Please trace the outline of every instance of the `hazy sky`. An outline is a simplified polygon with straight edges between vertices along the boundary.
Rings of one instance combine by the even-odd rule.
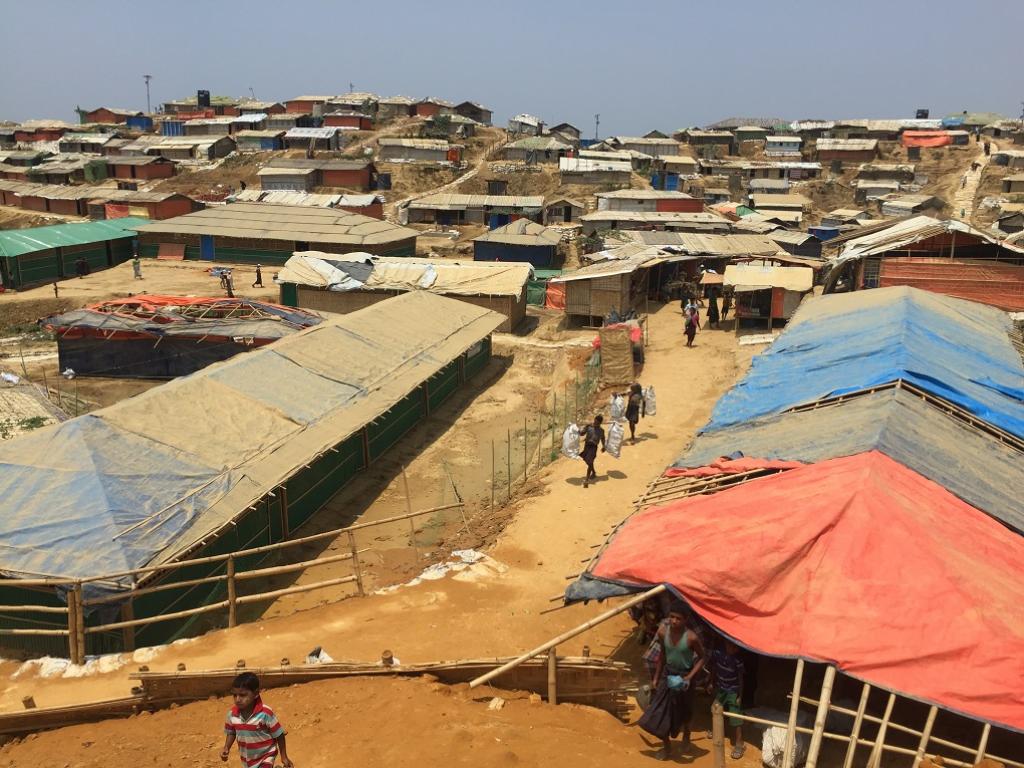
[[[342,94],[349,86],[382,94],[479,100],[494,109],[496,123],[525,110],[552,124],[568,120],[592,136],[595,113],[601,113],[601,134],[639,134],[655,128],[665,131],[733,116],[775,116],[784,118],[913,117],[916,107],[929,107],[934,117],[965,109],[1019,116],[1024,95],[1024,59],[1018,35],[1024,24],[1022,0],[885,0],[770,0],[580,3],[392,0],[355,2],[316,0],[161,0],[4,2],[4,70],[0,77],[0,119],[58,118],[75,121],[74,106],[145,108],[144,74],[152,74],[152,105],[207,89],[216,94],[247,95],[251,86],[260,99],[281,100],[307,93]]]

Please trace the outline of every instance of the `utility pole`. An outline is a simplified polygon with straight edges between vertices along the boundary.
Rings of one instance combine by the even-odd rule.
[[[257,100],[252,86],[249,87],[249,88],[252,100],[255,101]]]
[[[349,93],[354,93],[354,85],[351,81],[349,84]]]
[[[143,75],[145,83],[146,88],[147,108],[147,114],[151,114],[150,87],[150,82],[153,76],[149,74]]]
[[[595,142],[599,141],[599,133],[600,117],[600,113],[594,115],[595,123],[595,131],[594,138]]]

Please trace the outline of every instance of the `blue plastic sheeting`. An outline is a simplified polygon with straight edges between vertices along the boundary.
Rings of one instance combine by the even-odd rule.
[[[825,407],[772,415],[699,435],[689,449],[672,465],[676,468],[687,469],[707,466],[721,457],[740,455],[750,458],[811,463],[877,450],[939,485],[1019,533],[1024,533],[1024,498],[1018,489],[1024,488],[1024,460],[1017,449],[947,413],[907,390],[891,388],[874,393],[862,395]]]
[[[906,287],[894,287],[819,297],[801,307],[785,331],[766,352],[755,358],[746,377],[718,401],[704,433],[822,399],[903,379],[966,410],[978,418],[1019,437],[1024,437],[1024,364],[1010,340],[1011,321],[1006,314],[992,307]]]
[[[240,479],[236,474],[197,463],[194,458],[147,438],[113,427],[97,416],[84,416],[62,425],[61,429],[42,429],[0,446],[0,474],[4,479],[3,513],[0,517],[0,550],[3,562],[17,562],[17,573],[79,577],[129,570],[148,560],[152,553],[170,544],[213,500],[221,496]],[[166,507],[168,499],[180,499],[182,488],[196,489],[196,493]],[[46,498],[49,506],[45,515],[38,513],[37,498]]]

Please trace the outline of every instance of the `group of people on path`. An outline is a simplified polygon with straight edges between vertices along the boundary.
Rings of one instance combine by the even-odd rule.
[[[655,756],[660,760],[668,760],[672,752],[671,740],[682,734],[681,749],[685,754],[691,743],[691,726],[697,689],[712,693],[727,715],[741,714],[746,670],[740,648],[726,637],[714,636],[715,648],[709,650],[700,634],[690,625],[685,608],[679,603],[670,609],[667,616],[650,632],[650,606],[642,607],[641,642],[650,637],[650,645],[643,658],[650,675],[650,699],[637,725],[662,741],[662,748]],[[739,760],[745,752],[741,719],[728,716],[728,724],[733,730],[733,747],[730,757]]]
[[[699,306],[693,297],[684,297],[682,301],[682,308],[684,320],[684,331],[687,340],[686,346],[691,348],[696,334],[701,328]],[[708,299],[708,306],[707,317],[710,327],[717,328],[722,321],[726,320],[732,306],[732,296],[728,293],[722,293],[720,310],[717,297],[713,292]]]
[[[604,453],[606,449],[606,436],[603,426],[604,416],[597,413],[591,424],[587,425],[580,435],[583,445],[580,455],[587,467],[583,487],[587,488],[590,482],[597,479],[597,473],[594,465],[598,452],[598,447]],[[612,394],[616,397],[621,396],[626,397],[625,418],[629,427],[631,445],[636,443],[636,428],[640,418],[646,416],[647,406],[642,386],[638,383],[633,383],[627,392]]]

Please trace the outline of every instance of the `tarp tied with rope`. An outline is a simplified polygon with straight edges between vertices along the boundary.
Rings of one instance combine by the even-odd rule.
[[[716,629],[761,653],[833,663],[844,672],[878,686],[995,724],[1024,731],[1024,539],[937,485],[877,451],[796,468],[709,495],[696,496],[639,512],[625,523],[590,570],[587,583],[574,585],[570,598],[602,597],[667,584]]]

